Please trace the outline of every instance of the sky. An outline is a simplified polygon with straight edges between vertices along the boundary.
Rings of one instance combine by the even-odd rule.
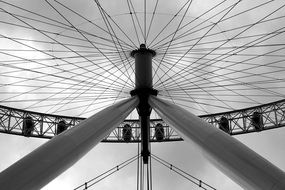
[[[95,1],[64,1],[15,0],[0,2],[0,76],[0,104],[13,107],[46,113],[85,117],[92,115],[107,106],[129,97],[129,91],[133,89],[135,77],[132,71],[134,60],[128,55],[144,41],[144,26],[139,27],[137,23],[144,21],[144,1],[132,0],[100,1],[100,5],[104,8],[115,22],[119,24],[120,29],[109,19],[109,27],[107,27]],[[156,10],[155,16],[146,40],[147,46],[154,48],[157,54],[153,61],[154,85],[160,92],[160,97],[182,106],[189,111],[197,115],[229,111],[284,99],[285,95],[284,62],[284,36],[282,27],[284,23],[284,2],[280,0],[272,1],[228,0],[224,1],[198,0],[188,1],[184,0],[176,1],[148,0],[146,6],[148,11],[146,16],[148,24],[152,23],[152,13]],[[76,164],[47,185],[42,190],[65,190],[72,189],[137,154],[137,144],[100,143]],[[203,153],[191,142],[152,143],[152,153],[160,157],[220,190],[241,190],[241,188],[204,158]],[[284,139],[285,127],[256,133],[233,136],[284,171],[285,143]],[[2,134],[0,134],[0,171],[1,171],[49,140]],[[153,189],[179,189],[200,189],[164,167],[153,161]],[[108,189],[136,189],[136,163],[133,164],[95,185],[93,189],[110,190]],[[259,39],[264,33],[265,37],[276,36],[261,43]],[[197,17],[221,3],[213,12]],[[129,11],[136,12],[139,21],[129,15]],[[238,46],[244,51],[227,52]],[[110,33],[131,45],[120,43]],[[260,6],[252,11],[242,12],[256,6]],[[249,24],[247,30],[237,27]],[[219,22],[223,15],[230,19]],[[68,10],[62,5],[66,5],[78,14]],[[241,47],[250,42],[248,50]],[[185,25],[186,26],[175,33],[175,29]],[[134,113],[128,118],[135,118],[138,116]],[[88,32],[80,33],[75,28]],[[237,39],[231,40],[239,33]],[[24,8],[19,10],[15,5]],[[222,10],[222,14],[214,15]],[[160,29],[167,25],[164,31]],[[173,22],[167,24],[172,18]],[[157,114],[151,116],[156,118]],[[227,10],[231,10],[227,15]]]

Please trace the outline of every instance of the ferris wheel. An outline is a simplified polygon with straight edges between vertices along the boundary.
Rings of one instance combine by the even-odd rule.
[[[231,136],[250,133],[263,132],[285,126],[285,21],[285,3],[281,0],[220,0],[216,1],[202,0],[185,0],[173,1],[151,0],[81,1],[37,0],[19,1],[0,1],[0,132],[28,137],[45,138],[49,141],[5,170],[0,175],[0,186],[6,189],[40,189],[75,163],[100,142],[107,143],[128,143],[138,144],[137,155],[107,171],[102,178],[95,178],[84,183],[76,189],[92,189],[95,184],[109,175],[137,161],[137,190],[152,189],[152,163],[161,164],[190,181],[199,189],[215,189],[216,188],[178,168],[152,152],[151,145],[155,143],[172,143],[183,140],[194,142],[209,160],[243,188],[280,190],[285,188],[285,175],[283,171],[266,160]]]

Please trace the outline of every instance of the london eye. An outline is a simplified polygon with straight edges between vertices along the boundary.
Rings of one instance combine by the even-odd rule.
[[[107,176],[101,178],[99,170],[93,172],[100,177],[79,179],[78,189],[92,189],[111,174],[122,172],[121,178],[129,178],[123,180],[129,187],[122,185],[121,189],[174,189],[167,185],[167,181],[175,179],[160,171],[172,172],[189,181],[187,185],[179,181],[180,186],[175,189],[182,189],[188,186],[199,189],[218,189],[229,188],[228,185],[216,187],[212,179],[205,178],[197,171],[204,167],[198,159],[208,160],[221,171],[235,183],[245,189],[281,189],[285,187],[285,166],[281,164],[280,157],[285,156],[282,152],[282,136],[285,124],[285,63],[285,3],[281,0],[228,0],[208,1],[187,0],[171,1],[154,0],[80,1],[37,0],[19,1],[0,1],[0,119],[1,145],[6,152],[15,148],[5,146],[6,139],[16,138],[26,143],[39,141],[44,144],[21,159],[15,157],[12,163],[1,165],[0,186],[9,189],[37,189],[42,188],[74,164],[83,157],[82,165],[96,169],[101,166],[98,160],[110,167],[100,171]],[[261,150],[271,143],[272,147],[281,151],[275,160],[271,160],[267,153]],[[95,153],[86,154],[94,147],[100,149]],[[195,177],[186,172],[194,167]],[[255,138],[260,150],[255,150],[257,146],[253,144]],[[165,182],[158,176],[167,175]],[[114,189],[114,185],[99,188]],[[132,170],[122,171],[130,165]],[[99,151],[107,150],[106,155]],[[240,143],[236,138],[242,141],[247,145]],[[167,170],[160,170],[164,165]],[[122,157],[123,153],[130,157]],[[167,153],[169,147],[171,153]]]

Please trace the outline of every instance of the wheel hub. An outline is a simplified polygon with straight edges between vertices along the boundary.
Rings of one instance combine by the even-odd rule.
[[[130,55],[135,59],[135,89],[129,93],[133,96],[137,95],[140,101],[137,110],[140,117],[141,135],[142,155],[144,164],[148,163],[150,153],[149,149],[150,131],[150,116],[152,109],[148,103],[148,99],[150,95],[157,95],[158,91],[153,88],[152,77],[152,59],[157,53],[153,50],[146,48],[145,44],[141,44],[139,49],[133,50]]]

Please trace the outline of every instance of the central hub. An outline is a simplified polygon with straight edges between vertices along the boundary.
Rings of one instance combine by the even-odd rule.
[[[139,49],[134,50],[131,52],[131,56],[135,58],[135,81],[136,89],[145,88],[152,88],[152,58],[156,55],[155,51],[146,48],[145,44],[141,44]]]
[[[146,48],[145,44],[141,44],[139,49],[131,51],[131,55],[135,60],[135,89],[130,92],[132,96],[138,95],[139,99],[139,104],[137,108],[138,113],[140,117],[141,136],[142,154],[144,164],[147,164],[150,154],[149,148],[150,144],[149,145],[150,133],[150,120],[151,108],[148,103],[148,99],[150,95],[157,95],[157,90],[153,89],[152,62],[152,58],[157,54],[153,50]]]
[[[130,92],[131,96],[137,95],[140,97],[145,96],[143,97],[147,97],[151,94],[152,95],[157,95],[157,90],[153,89],[153,85],[152,66],[152,59],[156,54],[157,53],[153,50],[146,48],[145,44],[141,44],[139,49],[134,50],[131,52],[131,56],[136,59],[135,60],[135,89]]]

